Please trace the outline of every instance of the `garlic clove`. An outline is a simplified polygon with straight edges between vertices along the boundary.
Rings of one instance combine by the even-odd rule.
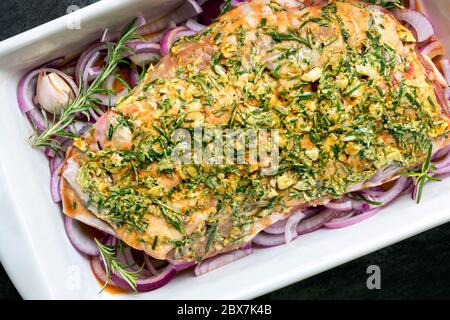
[[[60,114],[63,107],[67,106],[75,97],[75,95],[73,91],[63,78],[61,78],[57,73],[51,73],[41,72],[38,77],[37,84],[36,94],[36,98],[41,107],[47,111],[53,114]]]

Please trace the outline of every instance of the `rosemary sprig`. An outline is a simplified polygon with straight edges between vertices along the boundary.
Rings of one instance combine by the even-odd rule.
[[[80,90],[78,96],[65,107],[62,110],[61,114],[58,118],[54,118],[50,123],[46,117],[47,127],[43,132],[38,133],[34,136],[33,147],[38,148],[47,147],[52,149],[57,152],[60,148],[60,144],[55,138],[59,137],[72,138],[79,136],[68,128],[74,121],[79,112],[89,117],[88,110],[92,108],[97,108],[96,102],[97,100],[93,95],[100,94],[110,94],[109,90],[102,88],[102,86],[107,77],[114,73],[119,63],[123,61],[124,54],[132,49],[125,45],[127,41],[136,37],[135,34],[137,27],[135,19],[125,28],[115,45],[111,45],[108,50],[107,63],[102,69],[98,77],[88,86],[80,80]]]
[[[117,260],[117,248],[114,246],[108,246],[101,243],[96,239],[94,239],[99,249],[102,260],[104,264],[107,281],[105,283],[101,291],[102,292],[106,287],[110,279],[111,272],[119,276],[126,281],[129,286],[135,291],[136,291],[137,286],[136,282],[140,271],[128,271],[125,266]]]
[[[221,7],[220,15],[222,15],[229,11],[231,8],[232,10],[232,1],[230,0],[225,0]]]
[[[417,188],[416,197],[417,203],[420,203],[423,192],[424,185],[428,181],[432,181],[439,182],[442,180],[429,175],[433,172],[437,170],[435,166],[431,161],[432,155],[432,145],[430,145],[427,154],[426,158],[422,165],[420,172],[408,172],[403,174],[404,176],[411,177],[415,178],[415,184]]]
[[[218,227],[218,226],[217,222],[216,222],[209,225],[208,226],[205,234],[207,238],[207,241],[205,249],[205,253],[208,253],[217,235]]]

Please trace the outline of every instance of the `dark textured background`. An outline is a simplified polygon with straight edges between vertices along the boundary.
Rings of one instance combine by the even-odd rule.
[[[438,228],[369,255],[293,285],[264,296],[263,298],[278,299],[410,299],[416,298],[431,299],[450,299],[450,223]],[[4,39],[55,18],[66,13],[67,6],[76,4],[81,7],[96,1],[93,0],[0,0],[0,40]],[[380,265],[382,277],[382,290],[367,290],[366,285],[367,274],[366,270],[369,265]],[[19,299],[20,297],[0,265],[0,299]]]

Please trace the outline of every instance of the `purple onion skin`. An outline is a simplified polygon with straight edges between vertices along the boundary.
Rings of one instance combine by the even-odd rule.
[[[167,284],[175,275],[177,273],[176,269],[170,265],[165,267],[163,271],[159,274],[155,276],[152,276],[146,279],[138,279],[136,285],[136,292],[147,292],[155,290],[160,288]],[[128,284],[125,280],[111,272],[111,279],[116,283],[123,289],[131,291],[133,290]]]
[[[202,5],[203,12],[198,16],[198,22],[204,25],[209,25],[220,15],[221,9],[221,5],[225,2],[222,0],[212,0],[208,1]]]

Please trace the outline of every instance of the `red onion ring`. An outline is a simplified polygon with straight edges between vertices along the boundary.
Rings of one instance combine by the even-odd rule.
[[[284,234],[277,234],[277,235],[265,233],[265,231],[261,232],[253,238],[252,243],[260,247],[265,247],[263,248],[279,246],[280,245],[285,244],[285,238]]]
[[[286,228],[286,224],[287,220],[285,219],[286,220],[281,220],[264,229],[264,232],[275,235],[282,234],[284,234]]]
[[[132,87],[136,87],[138,84],[140,76],[139,75],[137,69],[135,65],[134,65],[130,68],[129,77],[130,84]]]
[[[284,236],[285,234],[285,243],[287,244],[289,243],[296,238],[298,234],[296,230],[297,226],[301,220],[306,216],[300,211],[301,212],[296,212],[291,215],[286,222],[285,231]]]
[[[402,176],[397,179],[397,180],[393,186],[387,191],[380,195],[379,192],[371,193],[370,189],[363,192],[365,196],[369,198],[369,200],[382,203],[381,207],[389,203],[402,193],[408,185],[409,180],[408,177]],[[352,206],[354,210],[368,211],[376,208],[380,206],[370,204],[362,200],[352,200]]]
[[[174,267],[176,271],[181,271],[189,268],[195,265],[195,262],[193,261],[189,262],[179,261],[168,259],[169,264],[173,266]]]
[[[108,280],[106,274],[104,270],[103,265],[99,256],[95,256],[90,258],[90,262],[91,268],[95,276],[99,281],[103,283],[103,284],[108,283],[109,286],[111,286],[119,288],[119,285],[112,280],[110,278],[108,282]]]
[[[188,30],[185,26],[181,26],[179,27],[171,28],[164,32],[164,33],[162,37],[160,45],[161,45],[161,55],[164,56],[168,54],[173,43],[175,42],[177,33]]]
[[[130,55],[130,59],[135,65],[142,66],[149,65],[156,62],[160,60],[161,56],[160,57],[160,53],[146,52],[140,52],[142,53],[137,53],[131,56]]]
[[[318,214],[299,223],[297,227],[297,231],[298,235],[306,234],[317,230],[321,228],[326,223],[332,220],[338,213],[339,212],[334,210],[328,209],[327,209],[322,212]]]
[[[331,221],[324,224],[325,227],[330,229],[334,229],[343,228],[359,223],[372,217],[378,213],[383,209],[381,208],[377,208],[367,212],[351,217],[347,219],[336,221]]]
[[[90,76],[90,72],[93,67],[100,57],[100,52],[97,51],[92,54],[87,61],[84,67],[84,69],[82,73],[82,79],[84,84],[87,84],[90,78],[93,78]]]
[[[144,252],[143,251],[143,256],[145,265],[147,269],[152,275],[156,275],[157,273],[157,271],[150,259],[150,257]]]
[[[64,216],[64,225],[66,233],[70,241],[74,247],[76,249],[83,254],[90,256],[98,256],[100,253],[97,245],[94,240],[86,235],[81,229],[81,222],[73,219],[65,215]]]
[[[437,170],[442,169],[450,165],[450,151],[444,158],[438,161],[434,162],[434,164]]]
[[[186,22],[186,27],[193,31],[198,32],[202,31],[206,26],[202,24],[201,24],[196,21],[192,19],[188,19]]]
[[[427,40],[435,34],[435,31],[433,26],[429,19],[426,16],[419,12],[407,9],[397,9],[391,11],[398,20],[406,22],[412,26],[415,30],[417,35],[417,42],[423,42]]]
[[[30,111],[26,112],[27,117],[32,124],[37,127],[38,132],[42,132],[43,131],[47,128],[47,124],[45,119],[42,113],[39,109],[35,107],[36,108],[31,109]]]
[[[133,53],[130,57],[131,61],[136,65],[143,66],[159,60],[161,58],[160,51],[161,53],[161,48],[160,44],[147,41],[139,40],[132,40],[127,43],[127,47],[128,46],[133,49]]]
[[[97,66],[92,66],[88,71],[88,76],[87,81],[92,81],[96,79],[99,75],[101,71],[101,67]]]
[[[441,64],[443,71],[444,76],[446,81],[450,84],[450,59],[446,58],[445,59],[441,59]]]
[[[136,284],[136,290],[139,292],[146,292],[158,289],[166,284],[175,276],[176,272],[175,268],[171,264],[165,267],[156,275],[151,276],[147,278],[141,279],[137,279]],[[131,289],[127,282],[119,276],[111,272],[111,279],[120,287],[126,290],[131,290]],[[102,262],[103,269],[104,267]]]
[[[53,170],[51,170],[50,189],[51,194],[52,198],[55,203],[58,203],[62,201],[61,196],[60,187],[61,177],[59,173],[64,163],[64,162],[61,158],[57,157],[53,158],[52,157],[53,163],[51,166]]]
[[[84,79],[82,78],[85,72],[86,66],[89,61],[93,55],[102,51],[108,49],[108,45],[105,43],[95,43],[87,48],[85,51],[83,51],[79,58],[77,62],[75,75],[75,79],[79,85],[79,83],[80,79]]]
[[[340,202],[335,202],[337,201],[330,202],[324,205],[324,207],[338,211],[348,211],[352,210],[352,204],[351,200],[347,200]]]
[[[172,12],[171,14],[159,17],[156,19],[146,22],[146,24],[141,26],[136,30],[136,34],[143,36],[151,34],[162,31],[170,26],[174,23],[176,24],[181,23],[185,21],[190,18],[196,17],[202,12],[202,8],[195,1],[191,0],[186,0],[188,1],[183,1],[181,5]],[[101,36],[104,42],[115,40],[119,37],[120,33],[118,32],[111,33],[107,32],[106,36]]]
[[[243,250],[239,249],[231,252],[227,253],[208,259],[201,263],[196,266],[194,270],[196,276],[200,276],[207,273],[222,267],[235,261],[245,257],[252,253],[252,249]]]

